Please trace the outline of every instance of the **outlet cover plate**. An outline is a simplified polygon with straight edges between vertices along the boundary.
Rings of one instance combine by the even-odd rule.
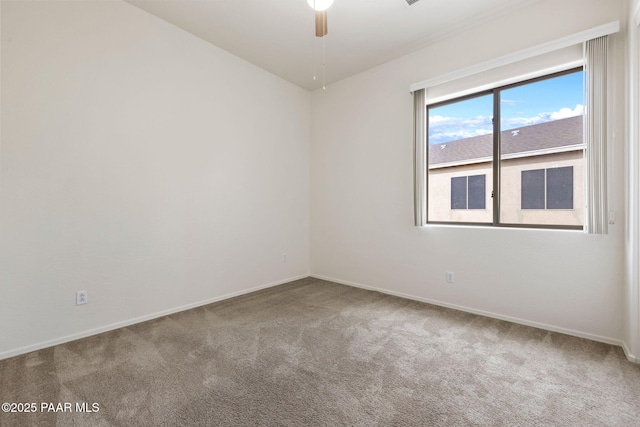
[[[87,290],[80,290],[82,291],[77,291],[76,296],[76,305],[80,305],[87,304],[88,302],[88,294]]]

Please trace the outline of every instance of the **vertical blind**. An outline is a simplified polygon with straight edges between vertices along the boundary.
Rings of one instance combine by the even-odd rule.
[[[426,225],[426,172],[427,168],[426,161],[426,112],[425,89],[421,89],[413,92],[414,100],[414,139],[413,143],[414,149],[414,220],[416,226],[422,226]]]
[[[584,42],[585,66],[585,96],[586,100],[585,113],[585,132],[586,154],[586,219],[585,230],[590,234],[608,234],[607,173],[607,53],[608,35]]]

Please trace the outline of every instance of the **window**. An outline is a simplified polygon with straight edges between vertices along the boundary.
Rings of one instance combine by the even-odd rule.
[[[427,106],[427,181],[426,216],[429,223],[456,223],[510,226],[538,226],[568,228],[583,228],[583,210],[574,206],[584,206],[583,73],[581,67]]]
[[[486,205],[486,175],[481,175],[454,177],[451,178],[451,209],[485,209]]]
[[[522,171],[521,188],[521,209],[573,209],[573,167],[570,166],[556,168],[531,170]]]

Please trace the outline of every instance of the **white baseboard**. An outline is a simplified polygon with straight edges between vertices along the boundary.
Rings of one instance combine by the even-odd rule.
[[[399,297],[418,301],[479,315],[533,327],[541,329],[573,336],[622,347],[623,343],[621,340],[569,329],[546,324],[529,320],[481,310],[473,308],[431,299],[375,287],[364,285],[357,283],[319,275],[311,274],[310,277],[364,289],[371,290]],[[630,354],[625,351],[628,358]]]
[[[640,363],[640,361],[637,356],[634,355],[629,348],[625,341],[622,341],[622,345],[621,345],[627,359],[632,362],[637,364]]]
[[[0,360],[6,359],[12,357],[57,345],[117,329],[183,311],[220,301],[282,284],[309,277],[306,273],[305,275],[297,276],[258,286],[244,290],[181,306],[118,322],[73,334],[14,349],[0,353]]]
[[[350,286],[379,292],[387,294],[471,313],[533,327],[614,345],[622,347],[627,359],[634,363],[640,363],[640,359],[633,355],[624,341],[541,323],[481,310],[399,292],[392,291],[334,278],[313,274],[308,274],[289,278],[209,299],[118,322],[100,327],[18,348],[0,353],[0,360],[31,352],[109,331],[154,319],[220,301],[298,280],[310,277]]]

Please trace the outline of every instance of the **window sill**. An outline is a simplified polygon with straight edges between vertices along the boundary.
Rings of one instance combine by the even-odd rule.
[[[449,228],[466,229],[493,229],[512,230],[549,231],[565,231],[574,233],[577,232],[584,233],[584,226],[545,225],[536,225],[528,224],[524,225],[514,224],[502,224],[498,225],[479,223],[442,223],[438,222],[436,223],[430,223],[418,228],[425,229]]]

